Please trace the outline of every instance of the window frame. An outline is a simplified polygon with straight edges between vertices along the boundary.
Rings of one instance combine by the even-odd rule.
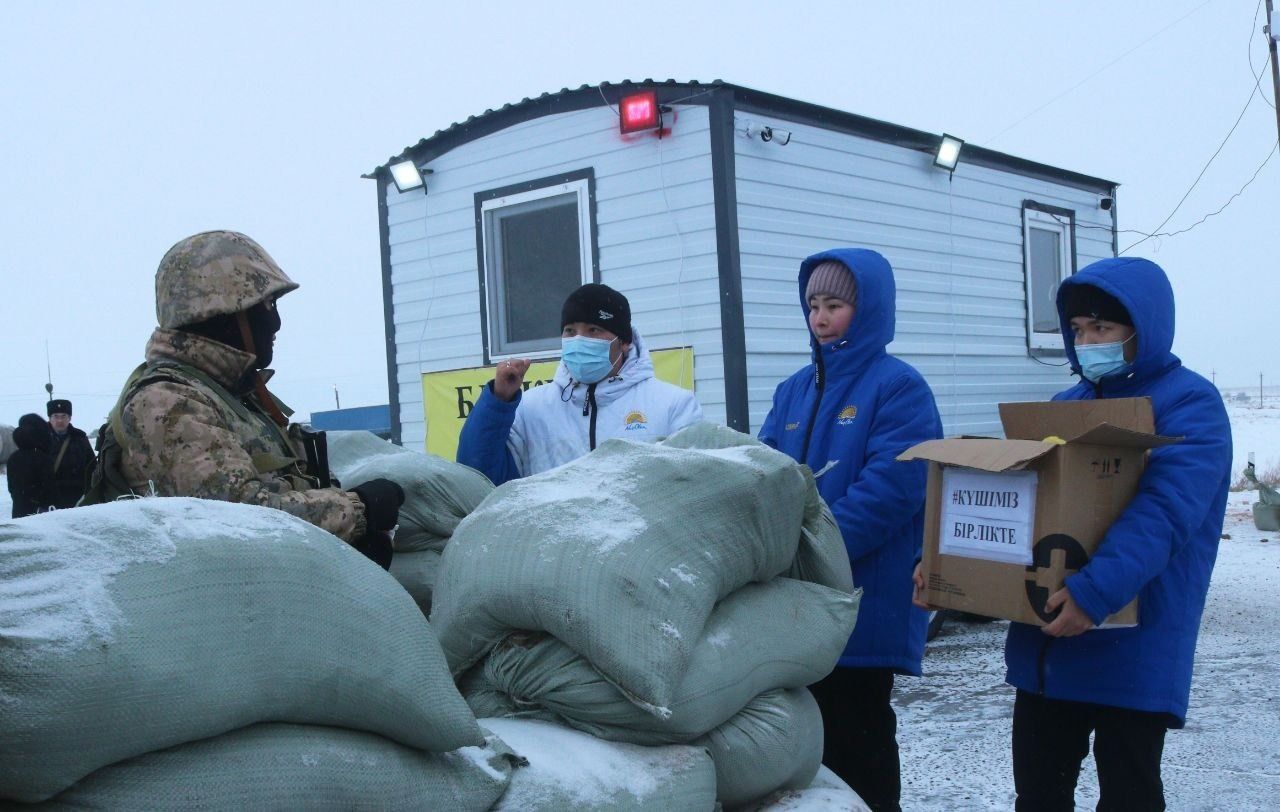
[[[495,309],[501,306],[500,298],[490,295],[490,288],[503,280],[499,246],[491,238],[493,225],[502,219],[493,215],[503,209],[567,194],[576,195],[580,284],[600,281],[599,272],[594,169],[589,168],[474,193],[483,364],[489,365],[508,358],[544,359],[558,357],[560,353],[559,328],[552,324],[545,348],[513,347],[498,334],[504,323]]]
[[[1059,236],[1059,257],[1061,272],[1058,285],[1076,273],[1076,211],[1025,199],[1022,208],[1022,252],[1024,277],[1025,323],[1028,353],[1038,355],[1065,355],[1060,328],[1052,333],[1035,331],[1033,309],[1035,292],[1031,248],[1031,232],[1033,228],[1046,231],[1056,231]]]

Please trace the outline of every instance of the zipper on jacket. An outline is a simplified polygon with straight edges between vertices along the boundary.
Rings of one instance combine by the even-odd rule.
[[[1040,695],[1045,695],[1045,670],[1047,655],[1050,646],[1055,639],[1047,636],[1042,645],[1037,658],[1037,678],[1036,693]]]
[[[806,426],[802,449],[798,461],[803,464],[807,464],[807,454],[813,430],[818,414],[823,394],[825,383],[825,365],[822,355],[821,346],[816,353],[815,374],[815,400],[809,420]]]
[[[596,446],[596,427],[598,410],[594,394],[595,394],[596,384],[589,384],[584,402],[583,417],[590,417],[589,428],[589,450],[594,450]]]

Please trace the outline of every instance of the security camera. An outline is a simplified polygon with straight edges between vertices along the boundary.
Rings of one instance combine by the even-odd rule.
[[[767,126],[761,130],[760,135],[761,139],[766,142],[775,141],[780,145],[784,146],[788,144],[791,138],[792,132]]]
[[[1104,196],[1099,200],[1099,205],[1102,210],[1107,211],[1111,209],[1113,205],[1113,198],[1108,196]]]

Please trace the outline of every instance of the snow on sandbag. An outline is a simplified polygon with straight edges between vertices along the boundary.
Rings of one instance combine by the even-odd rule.
[[[389,572],[411,596],[425,615],[430,614],[434,586],[441,561],[441,554],[433,550],[419,550],[421,551],[396,552],[391,562]]]
[[[480,730],[454,685],[433,632],[408,594],[380,569],[338,538],[286,513],[268,508],[186,498],[163,498],[124,501],[0,522],[0,798],[44,800],[100,767],[146,753],[268,720],[365,729],[419,749],[442,751],[482,742]]]
[[[817,774],[807,787],[800,789],[779,790],[758,801],[740,808],[740,812],[872,812],[856,792],[824,765],[819,768]]]
[[[716,799],[716,769],[704,748],[685,745],[650,747],[606,742],[580,732],[545,721],[517,719],[481,719],[481,725],[499,737],[514,752],[529,762],[513,772],[508,790],[494,809],[512,812],[570,812],[574,810],[713,810]]]
[[[670,703],[671,716],[664,718],[643,712],[566,644],[544,634],[515,633],[502,642],[459,683],[465,697],[477,715],[506,715],[494,694],[504,695],[511,710],[545,709],[559,716],[566,724],[604,739],[641,744],[688,743],[731,718],[759,694],[773,689],[806,687],[828,675],[835,666],[856,621],[859,598],[819,585],[780,577],[766,583],[745,585],[717,605],[691,655],[689,666]]]
[[[513,630],[547,631],[568,645],[647,710],[665,716],[694,646],[715,604],[746,583],[771,579],[791,567],[798,546],[806,496],[806,479],[792,459],[759,443],[722,449],[699,449],[609,440],[585,457],[546,472],[503,484],[459,525],[445,551],[435,591],[431,620],[455,675],[465,671]]]
[[[344,487],[348,487],[345,477],[348,470],[374,457],[380,456],[415,453],[410,450],[385,440],[370,431],[360,430],[348,430],[344,431],[325,431],[329,465],[332,473],[340,480]]]
[[[821,763],[823,744],[822,717],[816,701],[805,688],[766,692],[755,698],[741,712],[695,743],[706,747],[716,765],[718,798],[726,808],[734,808],[779,790],[805,788],[814,778]]]
[[[443,753],[426,753],[366,732],[319,726],[265,723],[144,755],[101,768],[47,802],[30,808],[44,810],[93,808],[131,810],[243,809],[266,810],[374,810],[401,809],[488,810],[505,791],[515,762],[519,761],[500,740],[488,736],[483,747],[470,746]]]
[[[405,491],[405,502],[399,510],[399,525],[394,538],[395,551],[442,550],[460,521],[480,504],[493,491],[493,485],[483,474],[469,467],[429,454],[400,450],[401,453],[379,453],[353,460],[335,472],[344,488],[352,488],[376,478],[386,478],[398,483]]]
[[[828,507],[818,492],[813,473],[807,466],[801,465],[799,469],[806,478],[806,489],[802,535],[795,559],[785,574],[793,579],[818,583],[849,594],[854,590],[851,568],[842,535]],[[758,445],[759,441],[753,437],[725,426],[705,422],[691,426],[664,440],[664,444],[672,447],[711,449]]]

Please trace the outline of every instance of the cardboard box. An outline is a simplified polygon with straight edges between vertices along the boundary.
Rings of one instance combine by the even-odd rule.
[[[1106,400],[1000,404],[999,411],[1007,439],[965,438],[927,441],[905,451],[898,460],[929,460],[923,565],[926,599],[931,605],[1042,626],[1054,619],[1044,608],[1048,597],[1062,587],[1066,576],[1082,567],[1112,523],[1136,494],[1148,450],[1179,441],[1154,434],[1154,420],[1149,397]],[[1137,599],[1104,621],[1104,626],[1129,626],[1138,623]]]

